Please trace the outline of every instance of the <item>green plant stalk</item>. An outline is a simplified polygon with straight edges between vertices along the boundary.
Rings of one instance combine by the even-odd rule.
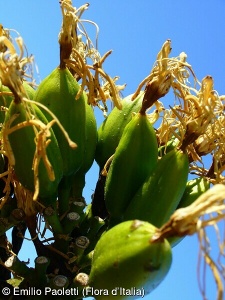
[[[19,209],[15,208],[17,209],[13,209],[11,213],[8,218],[0,218],[0,235],[4,234],[5,232],[14,226],[18,224],[25,219],[25,215],[23,211],[24,210]]]
[[[72,185],[73,179],[73,175],[68,175],[70,176],[64,176],[59,184],[58,189],[58,207],[59,215],[61,216],[65,214],[65,213],[69,211],[70,201],[70,196]]]
[[[44,217],[47,223],[48,224],[49,224],[52,229],[52,230],[54,237],[55,240],[54,245],[55,248],[64,253],[67,253],[69,245],[69,241],[67,237],[65,236],[68,235],[64,232],[63,227],[60,221],[59,216],[57,212],[56,207],[50,206],[44,210]]]
[[[69,212],[63,219],[61,222],[63,229],[64,234],[71,234],[75,227],[79,227],[80,221],[80,215],[78,213],[74,212]]]
[[[46,273],[48,267],[50,263],[50,261],[47,257],[41,256],[40,256],[35,259],[35,276],[37,284],[37,286],[42,287],[46,286],[48,282],[48,279]]]
[[[86,253],[92,251],[95,247],[103,231],[105,231],[107,226],[106,225],[105,221],[103,220],[99,217],[92,217],[94,218],[90,219],[90,228],[86,235],[89,240],[90,240],[90,244],[88,246]]]
[[[78,213],[81,217],[82,220],[84,216],[85,215],[84,210],[86,206],[86,202],[85,204],[84,199],[83,197],[79,199],[81,201],[75,201],[71,203],[70,208],[70,212],[74,212]]]
[[[60,289],[64,288],[65,289],[67,288],[69,284],[69,280],[66,276],[60,275],[56,275],[55,277],[50,280],[48,286],[52,289]]]
[[[71,196],[74,201],[79,201],[79,199],[81,199],[83,195],[83,191],[85,184],[85,172],[84,174],[83,170],[79,170],[73,177],[73,179],[71,191]]]
[[[47,223],[51,227],[53,232],[55,235],[59,234],[63,234],[63,229],[57,212],[56,207],[50,206],[49,206],[45,208],[43,214],[45,219]]]
[[[81,272],[76,275],[76,276],[73,280],[69,288],[76,289],[77,293],[77,296],[73,298],[73,300],[78,299],[82,299],[83,295],[83,289],[87,286],[89,278],[89,276],[85,273]]]
[[[79,267],[80,266],[80,262],[82,259],[84,255],[85,251],[88,247],[90,243],[89,239],[85,236],[80,236],[75,239],[74,248],[73,247],[74,254],[76,257],[76,263]]]
[[[90,229],[90,227],[91,221],[94,216],[93,216],[91,208],[91,204],[89,204],[86,209],[84,216],[80,225],[80,235],[86,235]]]
[[[4,263],[6,268],[7,268],[12,272],[19,276],[26,278],[33,278],[34,273],[34,269],[33,268],[29,268],[25,263],[20,261],[18,257],[14,255],[12,255],[12,256],[8,258],[8,260]]]
[[[88,267],[89,272],[91,267],[93,256],[94,250],[90,251],[90,252],[86,254],[86,250],[83,256],[82,254],[82,256],[79,261],[79,266],[80,270],[87,269]],[[89,247],[88,248],[89,250]]]

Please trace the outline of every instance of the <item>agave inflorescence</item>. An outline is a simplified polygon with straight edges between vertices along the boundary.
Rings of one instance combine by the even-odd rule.
[[[217,224],[224,216],[224,171],[225,167],[224,130],[225,115],[223,102],[225,98],[216,93],[212,76],[205,77],[199,82],[183,51],[178,57],[171,57],[171,39],[165,41],[148,76],[144,78],[132,95],[121,101],[121,92],[126,86],[117,84],[118,76],[113,78],[102,68],[112,51],[107,52],[101,57],[98,47],[98,25],[81,17],[87,9],[88,3],[76,9],[70,0],[61,0],[60,4],[63,17],[62,27],[59,36],[60,53],[59,65],[52,74],[63,74],[63,84],[56,75],[48,92],[48,77],[37,87],[32,80],[33,57],[24,57],[25,49],[22,38],[12,39],[10,30],[0,27],[0,94],[2,107],[1,150],[1,177],[2,196],[0,205],[1,231],[5,247],[3,264],[10,271],[23,279],[7,282],[22,288],[76,288],[78,292],[77,298],[82,297],[82,292],[96,286],[100,289],[103,281],[105,287],[115,288],[111,274],[120,279],[121,287],[129,287],[133,282],[154,289],[167,274],[171,262],[170,247],[187,235],[198,232],[201,256],[213,272],[218,288],[218,299],[222,299],[224,270],[221,262],[216,263],[210,256],[210,244],[205,229],[206,225],[213,225],[216,231],[220,248],[219,259],[224,249],[224,242]],[[17,257],[27,227],[29,230],[38,256],[33,269],[27,266]],[[87,207],[83,194],[86,174],[95,158],[100,167],[100,175],[92,201]],[[99,107],[106,119],[97,131],[93,107]],[[96,43],[92,42],[84,25],[87,21],[96,28]],[[132,270],[131,261],[136,261],[136,281],[127,275],[125,279],[122,270]],[[159,258],[155,250],[166,245],[169,255],[165,261],[163,255]],[[5,239],[5,231],[14,226],[12,244]],[[35,87],[34,98],[27,89],[26,77],[31,78],[30,84]],[[211,153],[212,161],[207,169],[204,164],[204,157]],[[174,94],[174,103],[167,105],[166,97],[167,93]],[[125,194],[130,196],[123,202],[116,202],[115,198]],[[194,186],[189,187],[188,174],[194,176]],[[115,107],[107,118],[108,106],[112,101]],[[19,152],[19,139],[23,139],[23,156]],[[141,223],[141,234],[135,231]],[[149,255],[147,262],[143,259],[147,251]],[[204,194],[211,184],[216,186]],[[41,219],[44,223],[42,234],[40,227]],[[141,149],[137,149],[137,135]],[[15,42],[21,53],[16,53]],[[119,239],[114,243],[114,232]],[[196,195],[187,195],[189,189]],[[126,160],[130,166],[121,165]],[[146,228],[153,228],[150,235]],[[70,159],[71,169],[66,167]],[[47,230],[51,233],[48,239],[46,235]],[[83,104],[77,109],[80,99]],[[111,265],[107,265],[109,254]],[[10,279],[8,274],[2,280]],[[135,248],[129,242],[135,242]],[[117,222],[111,220],[116,216]],[[122,298],[127,295],[116,295]],[[113,130],[114,124],[119,126]],[[160,261],[160,265],[152,263]]]

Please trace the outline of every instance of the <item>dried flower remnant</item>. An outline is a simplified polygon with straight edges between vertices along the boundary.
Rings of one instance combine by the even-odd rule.
[[[0,77],[2,84],[3,84],[10,88],[14,96],[14,102],[19,103],[26,99],[27,96],[22,83],[22,77],[24,74],[24,66],[31,63],[33,61],[29,58],[23,58],[24,51],[23,50],[24,45],[23,41],[21,37],[16,38],[16,42],[20,50],[20,54],[18,55],[12,42],[6,37],[0,37],[0,42],[7,46],[7,50],[0,54]],[[9,130],[10,124],[15,120],[16,116],[3,126],[2,131],[3,146],[3,150],[8,158],[9,162],[9,168],[15,165],[15,159],[8,139],[8,135],[16,128],[10,128]],[[28,120],[32,121],[31,122],[30,126],[34,126],[35,118],[32,114],[32,109],[25,102],[25,108],[26,106]],[[15,129],[21,128],[28,125],[22,123]],[[38,119],[37,122],[41,123]],[[46,127],[44,123],[43,126]]]
[[[156,130],[159,145],[166,145],[167,142],[175,138],[179,141],[178,146],[188,152],[190,163],[190,172],[202,176],[207,177],[215,187],[192,205],[186,209],[178,210],[173,214],[169,222],[160,229],[156,239],[167,237],[174,235],[180,236],[197,233],[200,241],[200,260],[203,260],[205,265],[209,266],[214,276],[218,292],[217,299],[222,299],[224,291],[223,280],[225,279],[223,266],[221,260],[224,256],[224,245],[223,238],[217,224],[219,221],[224,219],[225,213],[225,207],[224,203],[225,187],[222,185],[214,185],[220,183],[224,183],[225,159],[224,155],[225,151],[224,117],[224,96],[220,96],[214,89],[213,77],[207,75],[200,83],[197,79],[191,67],[186,60],[186,54],[182,53],[178,58],[164,58],[164,63],[156,62],[155,69],[159,72],[163,70],[169,72],[172,79],[171,84],[175,97],[174,105],[167,108],[161,109],[157,119],[162,121]],[[216,262],[210,255],[210,241],[204,227],[212,225],[215,230],[219,246],[219,258]],[[152,72],[149,76],[148,80],[144,80],[137,90],[137,94],[145,84],[147,89],[153,80],[158,80],[159,73]],[[203,156],[212,154],[212,164],[209,170],[204,167]],[[162,59],[163,53],[168,55],[169,51],[161,51],[162,55],[158,55],[158,60]],[[205,298],[204,287],[201,291]],[[189,82],[194,82],[194,86]]]
[[[149,76],[145,78],[139,86],[134,96],[138,94],[143,86],[146,85],[145,89],[149,89],[149,99],[152,100],[152,105],[157,97],[154,98],[155,89],[151,88],[152,83],[160,84],[159,79],[164,80],[171,78],[170,84],[175,96],[174,105],[163,109],[163,102],[156,120],[161,120],[161,123],[158,122],[157,135],[159,146],[164,145],[173,138],[179,139],[179,147],[188,152],[190,163],[190,172],[205,175],[208,173],[212,183],[222,182],[223,178],[222,173],[225,170],[223,157],[225,137],[224,134],[224,103],[223,105],[224,96],[220,96],[214,89],[213,77],[207,75],[200,83],[197,78],[190,64],[187,63],[187,56],[183,51],[177,58],[169,58],[171,41],[167,39],[158,55],[157,60]],[[213,160],[211,168],[207,171],[204,166],[202,157],[208,154],[212,154]],[[155,105],[160,101],[156,100]]]
[[[152,242],[173,236],[181,236],[192,235],[197,233],[200,246],[200,253],[199,260],[203,259],[205,264],[208,265],[212,272],[217,286],[217,300],[222,300],[224,293],[224,285],[223,281],[225,280],[224,267],[221,259],[224,255],[224,236],[221,237],[217,225],[219,221],[223,222],[225,230],[225,225],[224,221],[225,217],[225,185],[221,184],[217,184],[203,194],[193,203],[187,207],[178,209],[174,212],[169,221],[160,228],[152,238]],[[216,234],[219,252],[217,262],[211,256],[211,248],[210,241],[206,232],[206,227],[213,226]],[[205,271],[203,274],[203,282],[205,279]]]
[[[54,181],[54,171],[47,157],[46,149],[51,141],[50,136],[51,136],[50,129],[55,122],[59,125],[65,136],[70,146],[74,148],[77,145],[69,139],[68,135],[55,116],[50,112],[53,117],[53,121],[47,124],[45,124],[39,120],[33,108],[34,101],[27,98],[27,95],[23,85],[22,79],[24,75],[24,70],[25,66],[31,64],[33,60],[23,56],[25,47],[21,37],[16,38],[15,41],[19,48],[20,54],[18,55],[13,44],[13,39],[5,36],[0,36],[0,43],[7,45],[7,50],[0,54],[0,79],[3,85],[7,86],[13,94],[15,103],[17,104],[21,103],[24,107],[26,115],[26,121],[20,123],[15,126],[11,127],[11,125],[18,115],[14,115],[3,125],[1,133],[2,141],[2,147],[1,151],[8,159],[9,167],[8,165],[9,175],[15,163],[15,158],[8,138],[11,133],[24,127],[29,126],[33,128],[35,136],[36,151],[35,151],[33,163],[35,192],[33,196],[33,200],[37,200],[39,192],[39,184],[38,169],[40,161],[42,159],[45,166],[50,180]],[[45,107],[41,107],[48,111],[50,111]],[[4,206],[4,203],[0,204]],[[8,188],[9,184],[7,184]]]
[[[5,29],[1,23],[0,26],[0,37],[4,37],[9,38],[10,34],[9,35],[9,30]],[[3,44],[5,43],[0,43],[0,52],[3,52],[7,51],[7,45]]]
[[[182,147],[186,148],[190,144],[194,142],[199,136],[205,132],[208,125],[213,122],[213,120],[215,117],[214,109],[216,102],[215,96],[213,92],[213,80],[211,76],[206,76],[202,81],[200,92],[195,96],[190,94],[185,96],[185,101],[187,101],[188,113],[186,124],[186,130],[183,142]]]
[[[193,101],[194,107],[199,114],[194,115],[195,109],[188,117],[187,124],[186,133],[185,137],[183,141],[183,145],[193,142],[193,148],[200,157],[204,156],[210,153],[213,158],[212,163],[212,167],[215,167],[212,173],[212,177],[209,172],[208,175],[213,179],[217,177],[216,183],[223,182],[221,177],[223,170],[223,158],[225,137],[224,132],[224,107],[222,102],[223,96],[219,96],[217,92],[213,90],[213,80],[211,76],[206,76],[202,82],[202,86],[199,93],[197,95],[198,101],[197,106],[195,100]]]
[[[37,213],[37,208],[35,204],[37,204],[37,203],[33,201],[33,193],[22,186],[21,183],[15,180],[14,180],[13,184],[14,188],[15,196],[16,194],[18,208],[20,208],[24,211],[26,216],[30,216],[38,214]]]
[[[143,105],[143,110],[155,104],[157,108],[159,102],[158,99],[165,96],[169,91],[172,88],[177,99],[183,99],[194,89],[190,86],[189,77],[192,75],[194,79],[194,84],[199,83],[190,64],[187,63],[187,55],[183,52],[177,57],[170,58],[169,55],[171,51],[171,41],[167,40],[163,45],[157,56],[156,61],[149,75],[141,82],[133,96],[134,100],[141,90],[145,85],[146,94]],[[166,144],[170,138],[174,135],[181,141],[185,133],[185,122],[183,122],[182,112],[186,110],[186,102],[183,101],[183,107],[179,100],[179,104],[170,109],[166,109],[162,104],[160,107],[158,118],[163,119],[157,130],[157,134],[159,141],[159,145]],[[176,111],[179,110],[179,113]]]
[[[61,66],[64,65],[68,67],[77,80],[82,79],[81,86],[76,98],[78,99],[82,92],[85,90],[88,96],[88,103],[94,106],[98,106],[106,116],[108,109],[106,103],[108,99],[112,100],[115,106],[121,109],[120,91],[124,89],[126,85],[116,85],[117,77],[113,78],[106,73],[103,69],[103,64],[105,60],[113,51],[108,51],[102,57],[97,49],[98,39],[98,33],[99,29],[96,23],[92,21],[84,19],[80,19],[83,13],[88,7],[88,3],[79,8],[73,7],[71,1],[61,1],[61,6],[63,18],[63,22],[61,31],[59,35],[59,41],[61,49],[65,47],[65,43],[67,43],[67,50],[65,55],[61,53]],[[96,35],[96,43],[94,44],[90,38],[85,28],[84,23],[89,23],[95,26],[97,32]]]
[[[6,46],[8,50],[0,53],[0,79],[3,85],[8,86],[13,93],[15,98],[15,102],[19,103],[24,95],[26,95],[24,88],[22,84],[22,78],[25,74],[24,69],[25,65],[33,63],[33,57],[28,58],[28,57],[23,58],[24,50],[24,45],[23,41],[21,37],[16,38],[16,42],[20,50],[20,54],[18,55],[12,42],[5,36],[0,36],[0,43]]]
[[[132,97],[133,101],[138,96],[142,88],[145,86],[145,98],[143,99],[143,103],[146,103],[146,107],[151,107],[157,100],[165,95],[169,90],[172,82],[171,81],[171,75],[167,68],[167,60],[171,50],[171,41],[167,40],[163,45],[160,51],[157,56],[157,59],[156,64],[153,68],[149,75],[140,83],[136,91]]]

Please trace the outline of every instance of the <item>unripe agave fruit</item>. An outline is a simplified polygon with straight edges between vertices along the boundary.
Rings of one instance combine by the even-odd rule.
[[[76,173],[73,178],[72,191],[72,196],[74,197],[78,197],[78,198],[82,196],[82,192],[85,185],[85,176],[88,171],[91,167],[93,163],[94,159],[97,141],[97,125],[96,120],[93,109],[85,100],[86,118],[85,130],[86,139],[84,153],[84,159],[82,164],[80,168]]]
[[[33,126],[27,126],[13,132],[8,135],[8,139],[12,151],[14,155],[15,161],[14,170],[17,178],[25,188],[33,192],[35,191],[34,182],[33,160],[36,147],[35,140],[35,132]],[[51,136],[50,139],[51,141],[46,150],[47,156],[53,170],[55,179],[50,181],[49,175],[42,159],[41,158],[38,170],[39,185],[39,196],[44,198],[46,197],[50,197],[55,194],[58,184],[62,177],[62,159],[56,138],[52,129],[50,129]],[[0,97],[0,101],[4,101],[4,106],[8,107],[8,109],[3,117],[4,121],[3,131],[7,135],[7,130],[27,120],[28,115],[27,114],[26,104],[23,102],[17,104],[13,101],[15,96],[8,95]],[[35,104],[31,104],[30,108],[35,115],[42,123],[47,124],[48,122],[46,118],[39,108]],[[26,82],[23,82],[23,86],[25,91],[25,97],[32,100],[36,91]],[[9,88],[2,86],[2,91],[10,92]],[[10,119],[16,115],[17,115],[14,121],[9,125]]]
[[[111,219],[111,224],[117,223],[123,219],[124,214],[132,199],[142,185],[146,178],[150,176],[157,165],[158,157],[158,146],[155,131],[146,114],[137,113],[127,125],[124,130],[118,146],[116,149],[114,156],[107,175],[105,187],[105,203]]]
[[[41,82],[35,94],[34,100],[43,104],[56,116],[61,123],[68,134],[71,140],[77,144],[77,148],[72,150],[62,131],[56,124],[53,127],[54,132],[58,141],[63,161],[63,167],[64,175],[66,176],[74,174],[81,166],[84,158],[85,136],[85,97],[83,93],[77,100],[76,96],[80,88],[80,86],[67,68],[61,69],[57,67],[56,69]],[[44,109],[43,112],[49,121],[53,118]]]
[[[134,100],[132,102],[132,94],[128,96],[122,100],[122,109],[120,110],[115,106],[107,118],[103,121],[98,130],[98,141],[96,149],[95,159],[99,166],[101,171],[110,156],[113,155],[118,145],[124,130],[127,124],[131,121],[133,113],[137,113],[140,109],[142,105],[142,102],[144,94],[142,91],[139,96]]]
[[[85,152],[83,164],[82,163],[81,170],[86,174],[91,167],[94,161],[95,152],[97,143],[97,124],[93,108],[88,104],[86,99],[85,103],[86,115],[86,123],[85,125],[86,135]]]
[[[109,293],[107,299],[114,299],[112,292],[117,287],[121,287],[117,294],[117,299],[122,299],[126,298],[125,292],[132,292],[132,288],[140,289],[144,289],[145,296],[153,290],[160,284],[167,274],[170,268],[172,260],[171,247],[166,239],[156,243],[151,242],[151,238],[156,231],[156,227],[147,222],[143,222],[138,220],[133,220],[120,223],[102,235],[95,248],[93,258],[89,281],[89,290],[91,286],[95,290],[102,290]],[[95,299],[103,299],[105,295],[98,295]],[[133,299],[141,297],[137,295]]]
[[[15,131],[9,134],[8,138],[15,160],[14,170],[17,178],[25,188],[33,192],[35,191],[34,180],[33,160],[36,148],[35,139],[35,132],[32,126],[26,126]],[[42,198],[49,197],[55,194],[58,184],[62,177],[62,159],[57,140],[52,129],[50,129],[51,136],[50,139],[51,141],[46,149],[46,153],[49,161],[54,172],[54,180],[50,180],[49,175],[42,159],[40,161],[38,169],[38,176],[40,185],[39,192],[39,196]],[[27,112],[24,102],[17,104],[13,101],[12,101],[6,114],[3,129],[5,133],[11,128],[27,120]],[[31,107],[38,120],[47,125],[47,120],[41,111],[36,105],[32,104]],[[16,114],[17,116],[11,124],[10,121]]]
[[[170,217],[176,208],[185,190],[189,171],[189,163],[187,153],[175,148],[170,151],[159,160],[152,173],[148,176],[134,196],[131,200],[124,214],[124,220],[140,219],[144,221],[147,221],[160,228],[164,223],[168,221]]]
[[[8,108],[9,108],[10,105],[14,98],[14,97],[11,92],[11,90],[7,87],[3,85],[0,85],[0,93],[2,93],[2,95],[0,95],[0,106],[2,106]],[[25,80],[23,83],[23,86],[27,95],[28,99],[33,99],[35,92],[35,91]],[[5,118],[5,111],[0,109],[0,123],[3,123]],[[9,93],[8,95],[6,94]]]
[[[3,94],[6,93],[11,93],[10,89],[7,87],[2,85],[0,88],[0,93],[1,91],[2,95],[0,95],[0,105],[3,107],[9,107],[10,104],[13,99],[13,97],[9,95]],[[5,118],[5,111],[1,109],[0,110],[0,123],[3,123]]]

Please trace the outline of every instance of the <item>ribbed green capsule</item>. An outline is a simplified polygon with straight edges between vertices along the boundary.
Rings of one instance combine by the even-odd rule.
[[[94,160],[95,151],[97,142],[97,126],[93,108],[85,101],[86,122],[85,123],[85,138],[84,157],[83,161],[79,170],[74,174],[68,176],[64,176],[60,184],[58,189],[58,193],[59,207],[60,215],[65,213],[69,211],[69,199],[70,197],[77,201],[81,198],[83,193],[83,189],[85,185],[85,178],[86,174],[92,165]]]
[[[156,243],[151,243],[151,237],[154,235],[156,228],[147,222],[137,220],[120,223],[102,235],[95,248],[93,258],[89,280],[89,286],[95,289],[104,291],[108,293],[107,299],[123,299],[127,298],[128,293],[134,293],[132,299],[136,299],[141,297],[141,293],[148,294],[156,288],[163,280],[166,276],[170,268],[172,260],[172,255],[170,245],[166,239]],[[95,299],[106,299],[105,295],[100,295]]]
[[[149,121],[147,116],[137,113],[125,128],[114,156],[107,175],[105,187],[105,201],[106,207],[110,215],[111,219],[121,220],[126,209],[137,191],[156,166],[158,158],[158,148],[157,141],[154,129]]]
[[[78,198],[82,196],[82,192],[85,185],[85,176],[88,171],[91,167],[94,161],[95,153],[97,142],[97,125],[96,120],[93,109],[87,102],[85,104],[86,114],[85,135],[86,137],[84,153],[84,159],[82,164],[80,168],[73,178],[72,192],[72,196],[76,198],[77,196]]]
[[[17,178],[25,188],[31,191],[35,191],[34,182],[34,178],[33,161],[36,148],[35,139],[35,132],[33,126],[26,126],[15,131],[9,134],[8,138],[15,160],[14,170]],[[50,129],[51,136],[50,139],[51,141],[46,149],[47,157],[54,171],[55,179],[50,181],[47,170],[42,159],[40,159],[38,170],[38,177],[40,186],[39,191],[39,196],[44,198],[54,195],[57,190],[58,184],[62,177],[62,159],[57,140],[52,129]],[[16,104],[12,101],[6,114],[5,121],[3,129],[7,135],[7,130],[27,120],[27,111],[24,103]],[[37,119],[46,124],[48,123],[47,119],[36,105],[30,105],[31,108]],[[14,121],[10,125],[8,129],[10,119],[16,115],[17,116]]]
[[[140,109],[142,105],[143,95],[144,95],[142,91],[137,98],[132,101],[132,95],[128,96],[122,100],[122,109],[120,110],[115,106],[107,118],[103,122],[100,126],[98,130],[98,141],[96,149],[95,159],[99,166],[101,171],[104,166],[106,162],[114,153],[118,145],[124,130],[127,124],[131,121],[133,113],[137,113]]]
[[[5,107],[8,108],[13,98],[12,96],[8,95],[7,94],[7,93],[11,93],[10,89],[7,87],[2,85],[0,88],[0,94],[1,92],[0,99],[0,105],[1,107]],[[5,118],[5,111],[1,109],[0,110],[0,123],[3,123]]]
[[[177,138],[173,137],[166,143],[166,144],[159,147],[158,152],[160,157],[164,156],[165,155],[169,152],[173,150],[177,147],[178,147],[179,143],[179,140]]]
[[[7,108],[9,108],[10,105],[14,98],[9,88],[3,85],[0,85],[0,106]],[[35,91],[25,80],[23,83],[23,86],[27,95],[28,99],[32,100],[34,96],[35,92]],[[0,123],[3,123],[5,118],[5,115],[6,111],[0,109]]]
[[[177,207],[184,192],[188,176],[189,166],[188,158],[187,154],[180,150],[174,149],[162,157],[159,161],[151,175],[146,180],[137,192],[131,201],[124,215],[124,220],[138,219],[149,222],[157,227],[161,227],[166,222]]]
[[[183,195],[177,207],[177,209],[186,207],[193,203],[195,200],[210,188],[210,182],[204,177],[198,177],[193,179],[192,179],[187,182],[185,190]]]
[[[84,160],[85,134],[85,124],[86,120],[85,109],[85,97],[83,93],[77,100],[76,96],[80,88],[80,86],[72,75],[68,69],[64,69],[56,68],[40,84],[35,94],[34,100],[43,104],[57,117],[67,132],[71,140],[76,143],[78,147],[76,149],[72,149],[69,145],[61,129],[60,129],[56,123],[53,127],[54,132],[58,141],[63,161],[63,172],[65,176],[73,174],[80,168]],[[52,118],[44,109],[43,112],[49,121]]]

